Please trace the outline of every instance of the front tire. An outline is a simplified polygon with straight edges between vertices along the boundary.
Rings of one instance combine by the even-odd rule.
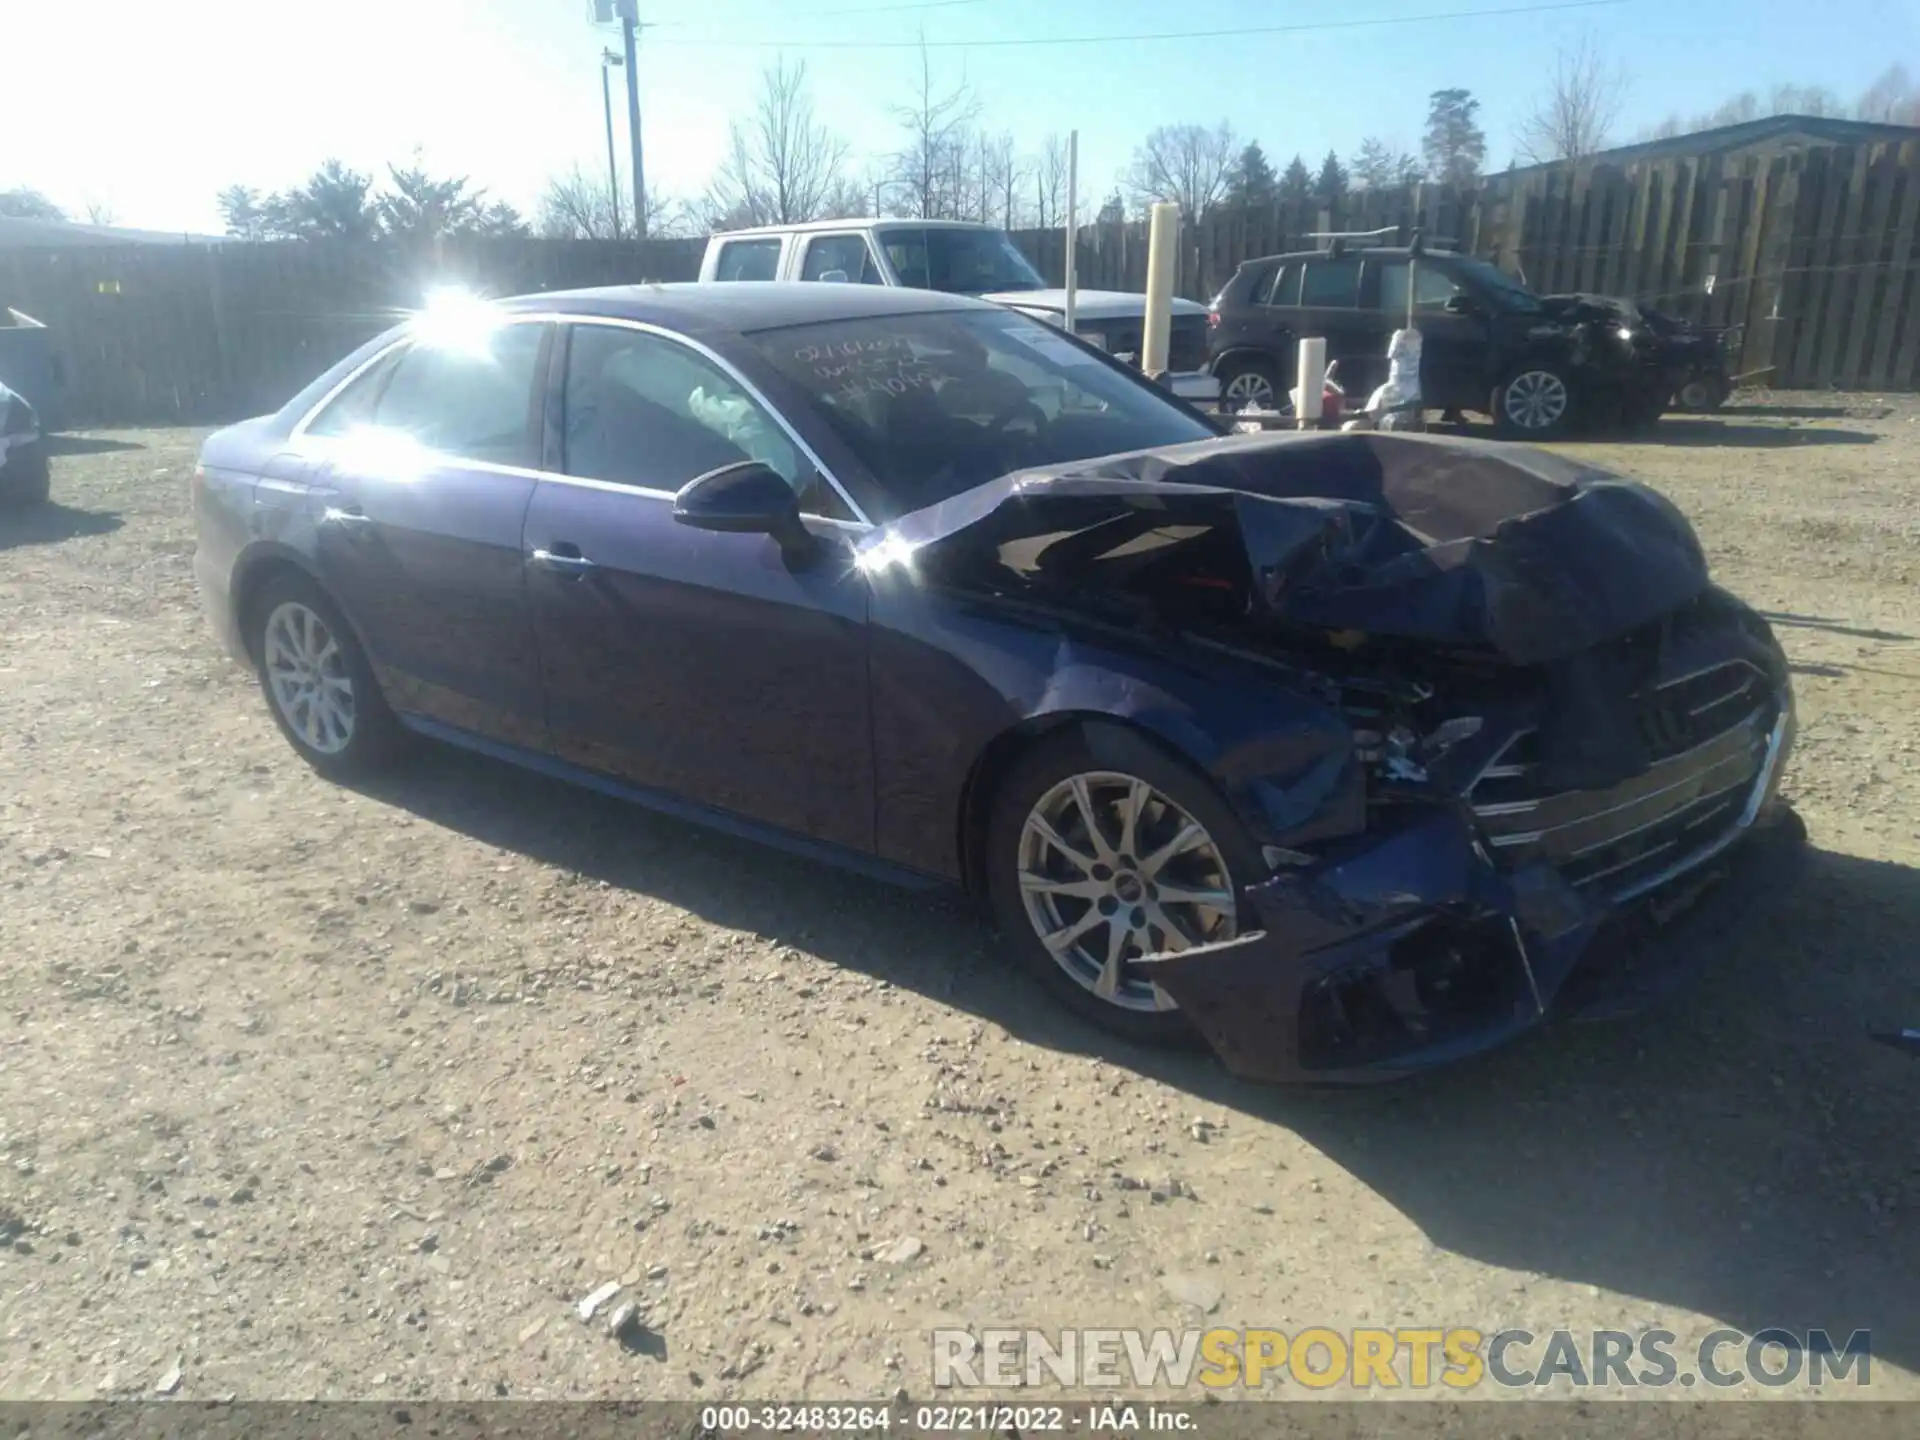
[[[1212,786],[1136,732],[1111,724],[1089,724],[1044,741],[1020,759],[997,789],[986,830],[984,865],[988,894],[999,929],[1017,956],[1064,1005],[1102,1028],[1131,1040],[1160,1045],[1190,1045],[1198,1038],[1190,1022],[1136,963],[1145,955],[1233,939],[1242,922],[1241,890],[1261,873],[1257,849],[1241,822]]]
[[[1577,419],[1575,389],[1564,370],[1552,364],[1536,363],[1518,366],[1505,377],[1495,389],[1490,406],[1498,435],[1506,439],[1537,442],[1561,439],[1571,431]]]
[[[269,579],[248,606],[247,639],[268,709],[283,735],[308,764],[327,778],[342,779],[372,772],[392,756],[401,732],[350,624],[320,587],[302,574],[285,573]]]

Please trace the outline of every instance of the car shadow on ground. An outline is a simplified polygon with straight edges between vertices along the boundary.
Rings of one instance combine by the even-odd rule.
[[[121,528],[123,522],[119,512],[83,510],[57,503],[49,503],[18,512],[0,511],[0,551],[30,545],[58,543],[77,537],[110,533]]]
[[[50,456],[78,456],[135,451],[148,448],[145,444],[92,435],[57,433],[44,436],[43,445]]]
[[[1920,980],[1910,966],[1911,937],[1920,931],[1920,870],[1817,851],[1800,886],[1700,983],[1652,1014],[1606,1025],[1560,1027],[1463,1066],[1384,1088],[1280,1089],[1236,1081],[1205,1054],[1152,1051],[1111,1039],[1058,1008],[1033,980],[1003,959],[979,913],[960,898],[902,892],[459,752],[429,746],[366,793],[485,842],[675,905],[717,924],[770,937],[981,1018],[1034,1045],[1098,1057],[1187,1093],[1209,1118],[1232,1126],[1235,1112],[1290,1128],[1395,1206],[1437,1246],[1486,1264],[1642,1297],[1647,1324],[1681,1308],[1747,1330],[1825,1328],[1837,1343],[1868,1327],[1875,1357],[1920,1369],[1920,1246],[1911,1216],[1920,1205],[1920,1064],[1868,1038],[1868,1024],[1920,1024]]]
[[[1573,442],[1627,445],[1671,445],[1695,447],[1781,448],[1805,445],[1860,445],[1876,443],[1880,437],[1865,431],[1797,426],[1731,423],[1718,417],[1667,416],[1649,430],[1584,433],[1567,437]],[[1435,424],[1429,428],[1440,433],[1487,440],[1500,438],[1491,424],[1470,423],[1461,425]]]

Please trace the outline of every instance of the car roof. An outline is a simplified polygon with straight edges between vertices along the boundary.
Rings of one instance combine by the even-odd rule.
[[[682,329],[721,329],[744,333],[796,325],[929,312],[984,310],[1006,313],[1003,307],[969,297],[900,287],[791,281],[739,281],[731,282],[686,282],[624,286],[524,295],[500,303],[514,311],[546,310],[649,322]]]
[[[717,233],[710,237],[710,242],[746,238],[799,234],[893,228],[998,231],[1000,227],[984,223],[944,219],[916,219],[901,217],[884,218],[848,218],[763,226]]]

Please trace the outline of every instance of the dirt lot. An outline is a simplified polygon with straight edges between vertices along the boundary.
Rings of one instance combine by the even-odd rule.
[[[1805,885],[1708,981],[1653,1017],[1550,1034],[1460,1070],[1387,1090],[1282,1092],[1235,1084],[1204,1059],[1131,1051],[1065,1019],[1007,965],[967,909],[895,892],[438,749],[364,794],[317,780],[276,735],[252,682],[217,652],[196,610],[185,488],[198,434],[165,430],[74,437],[55,463],[55,509],[0,526],[0,1392],[11,1398],[151,1393],[177,1364],[180,1396],[928,1396],[930,1326],[1416,1325],[1630,1327],[1873,1330],[1872,1395],[1920,1397],[1920,1065],[1865,1040],[1868,1022],[1920,1023],[1920,481],[1920,404],[1853,397],[1785,398],[1715,420],[1667,421],[1654,441],[1589,450],[1661,486],[1696,518],[1723,579],[1773,615],[1796,666],[1803,731],[1788,783],[1819,849]],[[573,1305],[607,1280],[642,1307],[622,1340],[576,1318]]]

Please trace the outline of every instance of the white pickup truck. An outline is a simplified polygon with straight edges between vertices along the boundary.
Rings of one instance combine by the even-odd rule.
[[[709,237],[700,275],[701,281],[789,281],[879,284],[974,295],[1064,327],[1066,290],[1049,287],[1003,229],[971,222],[899,219],[845,219],[726,232]],[[1076,293],[1075,334],[1136,365],[1141,352],[1145,296],[1081,288]],[[1218,382],[1204,371],[1208,339],[1206,307],[1177,297],[1172,303],[1167,385],[1188,401],[1209,406],[1218,398]]]

